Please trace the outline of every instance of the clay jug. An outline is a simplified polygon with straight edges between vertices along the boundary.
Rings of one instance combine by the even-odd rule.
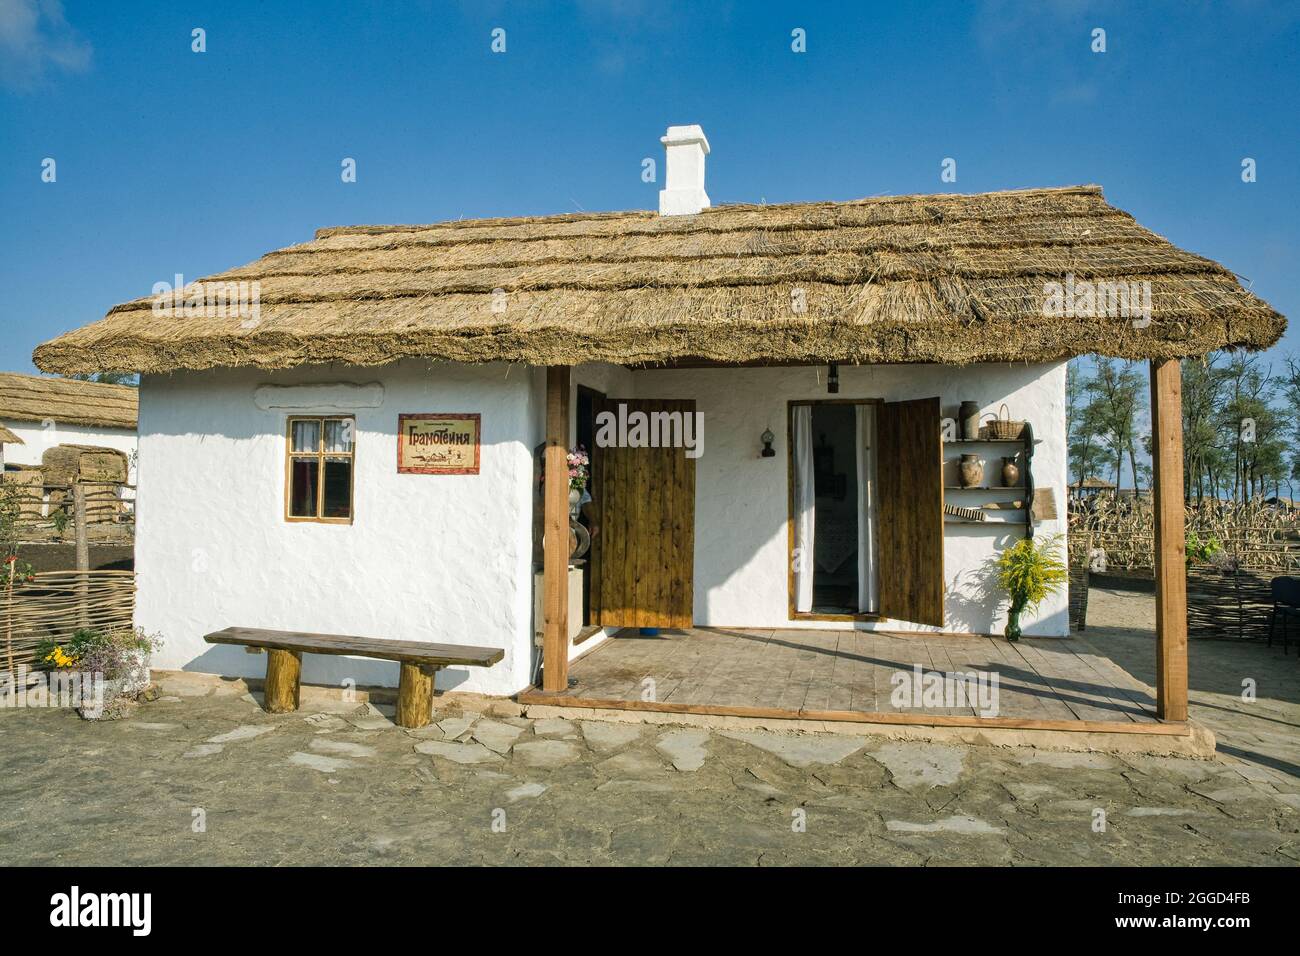
[[[1004,457],[1001,472],[1002,483],[1003,487],[1015,487],[1019,485],[1021,472],[1016,462],[1015,457]]]

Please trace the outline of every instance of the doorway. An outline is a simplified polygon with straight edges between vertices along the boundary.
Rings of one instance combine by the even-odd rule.
[[[596,512],[594,502],[599,499],[598,472],[596,458],[598,451],[594,438],[596,408],[605,398],[604,393],[583,385],[578,385],[576,399],[576,424],[575,431],[576,445],[586,451],[589,459],[588,478],[586,492],[591,499],[579,507],[578,521],[586,527],[591,542],[589,550],[583,561],[581,622],[584,627],[595,624],[592,606],[592,592],[597,550],[600,546],[598,526],[594,516]]]
[[[688,416],[695,416],[695,400],[607,399],[595,402],[597,436],[601,435],[603,415],[613,416],[620,438],[595,449],[593,511],[596,526],[591,589],[592,622],[604,626],[651,628],[685,628],[693,624],[695,459],[688,456],[683,438]],[[645,440],[647,421],[656,439]]]
[[[790,523],[791,619],[870,619],[876,617],[878,584],[875,429],[879,403],[871,400],[855,401],[790,402],[789,434],[791,519]]]

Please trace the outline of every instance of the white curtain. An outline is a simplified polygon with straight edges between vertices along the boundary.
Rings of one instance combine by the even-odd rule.
[[[857,478],[858,550],[858,588],[859,608],[860,612],[873,612],[877,606],[877,573],[874,536],[876,501],[875,404],[858,404],[856,408],[857,440],[857,457],[856,464]]]
[[[793,449],[795,478],[795,546],[794,563],[795,603],[797,612],[808,612],[812,611],[813,593],[815,518],[815,487],[811,405],[794,405]]]

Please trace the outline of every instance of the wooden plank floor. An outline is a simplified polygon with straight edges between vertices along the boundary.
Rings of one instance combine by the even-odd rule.
[[[1082,639],[1024,639],[1015,645],[998,638],[932,635],[898,636],[865,631],[698,628],[661,631],[657,637],[643,636],[630,628],[572,664],[566,700],[639,702],[701,712],[703,708],[760,709],[801,713],[909,714],[922,723],[925,717],[1014,720],[1027,722],[1161,725],[1154,715],[1155,701],[1137,681]],[[890,701],[900,672],[912,675],[917,664],[924,674],[976,671],[999,676],[996,714],[982,713],[977,702],[947,707],[923,706],[897,707]]]

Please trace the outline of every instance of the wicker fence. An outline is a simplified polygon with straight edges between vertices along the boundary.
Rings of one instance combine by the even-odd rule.
[[[40,481],[40,471],[6,473],[4,482],[17,486],[14,497],[20,509],[16,528],[21,543],[72,543],[76,540],[77,526],[75,508],[76,486],[69,484],[49,485]],[[130,544],[134,536],[135,487],[122,482],[79,482],[85,501],[85,533],[88,541],[97,544]]]
[[[1186,527],[1189,539],[1205,544],[1216,543],[1221,561],[1248,571],[1271,572],[1271,576],[1300,573],[1300,509],[1267,505],[1253,501],[1246,503],[1206,501],[1187,504]],[[1082,566],[1091,563],[1090,556],[1100,548],[1108,571],[1150,572],[1153,566],[1154,515],[1148,499],[1116,498],[1112,496],[1098,496],[1086,502],[1072,502],[1069,513],[1070,563]]]
[[[1189,503],[1185,517],[1189,544],[1188,591],[1188,636],[1207,639],[1258,640],[1267,636],[1272,607],[1270,582],[1279,575],[1300,575],[1300,509],[1269,505],[1255,501],[1242,503],[1209,501]],[[1072,502],[1069,518],[1071,567],[1105,566],[1106,572],[1150,576],[1153,566],[1154,517],[1148,500],[1099,496],[1087,502]]]
[[[0,649],[4,656],[0,668],[13,672],[17,666],[34,664],[36,646],[47,637],[62,642],[80,628],[91,628],[105,632],[129,629],[133,626],[135,587],[135,573],[128,571],[58,571],[37,573],[0,593]]]

